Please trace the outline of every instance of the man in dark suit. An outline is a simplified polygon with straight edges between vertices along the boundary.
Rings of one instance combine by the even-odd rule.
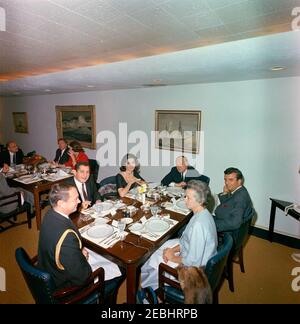
[[[92,272],[92,268],[88,262],[89,256],[88,250],[82,247],[82,243],[80,233],[69,217],[77,208],[79,202],[77,189],[71,185],[61,184],[54,184],[50,192],[49,198],[52,208],[48,211],[43,220],[39,237],[38,256],[38,268],[47,272],[52,276],[56,288],[60,289],[72,286],[84,285],[87,280],[90,276]],[[124,278],[116,265],[112,263],[119,271],[119,275],[105,281],[105,297],[116,296],[117,290]],[[108,270],[105,278],[110,275]],[[103,259],[99,254],[98,256]]]
[[[177,187],[186,187],[188,181],[193,180],[199,180],[208,184],[209,184],[210,179],[206,176],[204,175],[200,175],[198,171],[193,167],[189,165],[187,158],[184,156],[179,156],[176,160],[176,167],[173,167],[169,173],[162,179],[161,183],[165,186],[173,185]]]
[[[24,202],[30,204],[32,217],[34,216],[33,210],[34,208],[34,197],[32,193],[26,190],[19,188],[14,187],[16,188],[9,187],[8,183],[7,183],[5,175],[9,170],[9,166],[5,164],[1,170],[0,168],[0,198],[10,195],[16,192],[21,192],[21,202],[23,206]],[[16,209],[17,207],[17,203],[13,203],[11,204],[5,205],[0,207],[0,212],[3,213],[8,213]],[[14,199],[15,198],[9,198],[1,201],[2,204],[10,201]]]
[[[224,171],[224,178],[225,184],[223,190],[223,192],[218,195],[220,203],[215,210],[215,220],[218,232],[231,231],[235,230],[240,228],[241,224],[245,221],[246,211],[252,207],[252,202],[247,189],[243,186],[244,180],[243,174],[239,169],[235,168],[229,168]]]
[[[74,178],[69,178],[64,182],[76,187],[78,192],[80,201],[81,201],[82,205],[81,205],[83,209],[87,208],[90,205],[101,201],[101,196],[97,189],[94,179],[90,174],[90,166],[88,162],[81,162],[76,164],[74,172]]]
[[[64,138],[59,138],[58,140],[58,144],[59,148],[57,149],[56,154],[54,160],[54,162],[61,165],[66,163],[67,162],[68,162],[70,155],[69,157],[69,153],[68,155],[69,150],[67,142]]]
[[[4,163],[5,164],[9,166],[13,165],[22,164],[23,162],[24,155],[21,149],[18,148],[18,146],[15,141],[9,141],[7,144],[7,150],[2,151],[0,155],[0,167],[3,167]]]

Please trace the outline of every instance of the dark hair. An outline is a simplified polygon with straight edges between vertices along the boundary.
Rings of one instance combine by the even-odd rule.
[[[13,140],[11,140],[7,142],[6,145],[7,149],[10,145],[10,144],[15,143],[15,144],[17,143]]]
[[[70,144],[71,147],[74,152],[84,152],[84,151],[80,143],[76,141],[72,141]]]
[[[187,184],[187,189],[193,189],[196,194],[196,201],[202,205],[202,206],[206,207],[208,202],[208,198],[211,194],[209,186],[205,182],[198,180],[190,180]]]
[[[57,205],[57,204],[59,200],[66,201],[69,199],[69,192],[71,188],[75,188],[74,186],[67,184],[54,184],[51,188],[51,190],[49,194],[49,200],[52,207],[58,206]]]
[[[57,142],[63,141],[67,144],[68,144],[67,140],[63,138],[58,138]]]
[[[130,153],[127,153],[122,159],[121,164],[120,171],[126,171],[126,168],[127,162],[129,159],[133,159],[135,162],[135,167],[134,172],[139,173],[140,169],[140,166],[139,161],[138,161],[136,156]]]
[[[225,175],[229,175],[230,174],[235,173],[236,175],[237,180],[241,180],[244,181],[244,177],[242,173],[239,169],[232,167],[228,167],[230,168],[227,168],[224,172]]]
[[[90,168],[90,166],[89,162],[84,161],[86,162],[80,162],[75,165],[75,170],[78,171],[81,166],[86,166]]]

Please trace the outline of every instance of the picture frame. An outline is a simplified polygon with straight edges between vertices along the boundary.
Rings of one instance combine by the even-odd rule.
[[[28,133],[28,123],[27,112],[13,112],[13,117],[14,131],[17,133]]]
[[[191,110],[155,110],[155,120],[156,148],[165,150],[186,152],[196,154],[198,154],[200,150],[201,112],[202,111]]]
[[[96,149],[96,138],[95,105],[73,105],[71,106],[56,106],[56,114],[57,134],[58,138],[63,138],[69,142],[74,141],[78,141],[83,147],[91,149]]]

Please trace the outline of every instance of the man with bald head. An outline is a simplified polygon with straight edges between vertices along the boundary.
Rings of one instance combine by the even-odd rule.
[[[176,160],[176,167],[173,167],[169,173],[162,179],[161,183],[165,186],[173,186],[185,188],[187,184],[190,180],[199,180],[208,184],[209,184],[210,179],[206,176],[204,175],[200,175],[200,174],[194,167],[190,166],[186,157],[184,156],[179,156]]]
[[[21,149],[19,149],[19,148],[15,141],[9,141],[6,146],[7,148],[8,149],[0,153],[0,167],[3,167],[4,163],[5,164],[9,166],[16,165],[24,163],[23,162],[24,155]]]

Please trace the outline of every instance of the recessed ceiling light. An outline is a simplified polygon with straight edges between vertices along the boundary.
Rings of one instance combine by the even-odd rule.
[[[43,91],[47,92],[51,92],[53,90],[49,89],[46,89]]]
[[[280,66],[275,66],[271,68],[271,71],[281,71],[286,69],[286,67]]]
[[[92,85],[87,85],[87,88],[94,88],[96,86]]]

